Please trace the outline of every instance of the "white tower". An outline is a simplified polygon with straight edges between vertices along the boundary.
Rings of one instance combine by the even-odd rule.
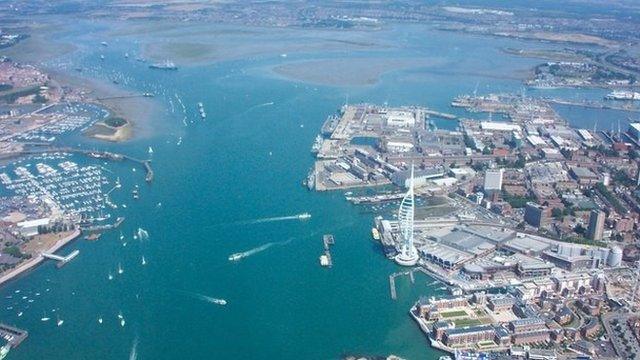
[[[414,266],[419,259],[418,253],[414,245],[414,214],[415,210],[414,197],[414,169],[412,164],[408,191],[401,202],[398,214],[398,221],[400,233],[402,238],[402,242],[399,254],[395,256],[395,260],[399,265],[406,266]]]

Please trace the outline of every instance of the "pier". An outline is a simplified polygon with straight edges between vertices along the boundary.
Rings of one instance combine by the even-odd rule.
[[[324,236],[323,234],[323,242],[324,252],[320,257],[320,262],[321,266],[326,267],[332,267],[333,263],[332,262],[332,258],[330,250],[330,247],[335,244],[335,241],[333,235],[329,234],[325,234]]]
[[[561,99],[553,98],[544,99],[549,102],[562,105],[575,106],[588,108],[599,109],[604,109],[624,111],[631,112],[640,112],[639,108],[632,107],[614,106],[592,101],[573,101]]]
[[[5,339],[8,343],[10,347],[14,348],[20,345],[28,336],[28,331],[20,329],[15,327],[0,323],[0,336]]]
[[[83,154],[98,159],[105,159],[113,161],[122,161],[127,160],[142,165],[146,173],[145,180],[147,182],[151,182],[154,178],[154,173],[151,164],[151,160],[144,160],[121,154],[106,151],[86,150],[68,147],[54,148],[56,147],[47,147],[43,148],[24,150],[13,155],[27,155],[43,153],[62,152]]]
[[[397,300],[397,293],[395,285],[395,281],[396,277],[403,276],[408,276],[410,280],[411,284],[415,284],[415,277],[414,272],[420,272],[430,277],[436,278],[434,280],[443,281],[436,277],[425,269],[420,266],[418,266],[407,271],[403,271],[394,273],[389,276],[390,296],[392,300]]]
[[[119,227],[121,224],[125,219],[125,217],[118,217],[115,223],[112,224],[98,225],[91,226],[81,227],[82,230],[88,232],[92,232],[110,230]]]
[[[61,256],[50,253],[43,252],[42,255],[45,258],[57,261],[59,262],[55,265],[59,268],[63,266],[72,260],[78,255],[80,251],[79,250],[75,250],[66,256]]]
[[[98,98],[96,99],[100,101],[105,100],[109,100],[124,99],[142,97],[154,97],[154,94],[150,93],[141,93],[139,94],[135,94],[116,96]]]
[[[423,110],[424,113],[432,116],[449,120],[455,120],[458,118],[455,115],[441,112],[430,110]]]

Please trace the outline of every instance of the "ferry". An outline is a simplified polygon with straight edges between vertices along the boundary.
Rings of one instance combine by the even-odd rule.
[[[149,68],[153,69],[168,70],[178,70],[178,68],[174,63],[167,60],[167,61],[160,63],[149,64]]]
[[[631,101],[640,100],[640,93],[636,92],[626,91],[612,91],[612,92],[606,95],[604,99],[611,100],[620,100]]]
[[[375,228],[371,228],[373,229],[371,230],[373,239],[378,240],[380,240],[380,234],[377,228],[373,227]]]
[[[297,218],[300,220],[306,220],[311,218],[311,214],[307,212],[297,215]]]
[[[228,261],[239,261],[243,257],[242,253],[237,253],[230,255],[228,259],[230,260]]]
[[[0,348],[0,360],[5,359],[8,354],[10,350],[10,346],[8,343]]]

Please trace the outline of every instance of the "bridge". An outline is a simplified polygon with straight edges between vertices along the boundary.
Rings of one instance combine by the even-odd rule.
[[[41,255],[45,258],[54,260],[58,262],[57,266],[60,267],[71,261],[73,259],[78,255],[80,251],[79,250],[75,250],[66,256],[55,255],[55,254],[43,252]]]

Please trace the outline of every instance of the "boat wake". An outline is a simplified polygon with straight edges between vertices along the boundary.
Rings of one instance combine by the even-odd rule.
[[[255,224],[271,222],[285,221],[292,220],[306,220],[310,218],[312,216],[308,213],[302,213],[300,214],[288,216],[272,217],[257,219],[250,221],[244,223],[248,224]]]
[[[142,240],[146,240],[150,238],[149,237],[148,231],[147,231],[142,228],[138,228],[137,231],[137,235],[138,239]]]
[[[135,339],[134,339],[130,353],[129,360],[136,360],[137,358],[137,349],[138,343],[138,339],[137,335]]]
[[[200,300],[205,302],[222,306],[227,305],[227,301],[225,299],[217,298],[212,297],[198,293],[194,292],[182,291],[180,291],[187,295],[195,299]]]
[[[233,254],[229,256],[229,261],[238,261],[245,258],[249,257],[264,251],[274,246],[278,245],[282,246],[286,245],[292,241],[292,238],[287,240],[279,242],[270,242],[255,248],[251,249],[247,251]]]

